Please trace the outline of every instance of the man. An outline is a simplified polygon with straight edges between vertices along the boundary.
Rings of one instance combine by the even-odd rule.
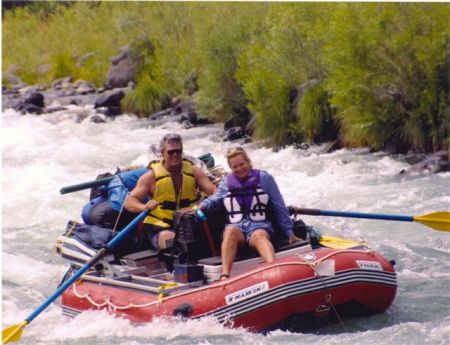
[[[229,278],[231,270],[238,248],[247,243],[251,247],[256,249],[265,262],[269,263],[275,260],[275,253],[271,240],[276,233],[268,216],[269,206],[274,215],[274,219],[291,243],[300,240],[293,232],[293,224],[278,187],[272,176],[265,171],[253,169],[250,159],[243,148],[229,150],[226,157],[232,172],[222,182],[216,194],[202,201],[200,208],[205,210],[218,207],[222,204],[226,208],[227,218],[227,224],[224,231],[221,247],[222,267],[221,279]]]
[[[172,228],[173,212],[185,208],[190,208],[198,202],[198,188],[207,195],[213,194],[216,190],[215,186],[201,169],[182,157],[183,152],[182,137],[177,134],[168,134],[161,139],[160,146],[162,160],[151,162],[149,166],[149,171],[140,177],[135,188],[130,193],[126,199],[124,206],[127,211],[135,213],[140,213],[146,210],[150,211],[148,215],[143,221],[144,225],[143,230],[150,233],[150,241],[153,247],[158,250],[167,247],[167,242],[173,239],[175,234]],[[147,197],[151,198],[145,202]]]

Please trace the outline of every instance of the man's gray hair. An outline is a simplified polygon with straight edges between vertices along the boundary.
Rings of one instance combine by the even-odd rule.
[[[159,147],[161,153],[164,149],[166,144],[169,143],[180,143],[182,147],[182,137],[178,134],[174,133],[170,133],[168,134],[167,134],[161,139]]]

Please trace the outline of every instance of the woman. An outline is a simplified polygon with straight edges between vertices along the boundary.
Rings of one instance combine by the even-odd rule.
[[[227,152],[226,156],[231,172],[221,183],[217,193],[202,201],[200,208],[204,210],[224,206],[227,213],[227,222],[224,232],[221,246],[222,266],[222,272],[221,279],[229,278],[232,265],[234,261],[238,248],[242,246],[247,242],[250,247],[256,249],[265,262],[270,263],[275,259],[274,248],[271,241],[275,234],[274,226],[268,216],[269,206],[277,224],[288,238],[290,243],[300,240],[292,231],[293,224],[285,204],[275,180],[268,172],[252,168],[252,162],[243,148],[238,147]]]

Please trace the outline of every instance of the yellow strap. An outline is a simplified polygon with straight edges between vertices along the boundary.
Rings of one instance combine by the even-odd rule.
[[[164,292],[164,290],[170,288],[178,286],[178,283],[174,282],[172,283],[170,283],[159,286],[158,291],[158,300],[160,301],[167,295]]]
[[[320,244],[326,247],[334,249],[346,249],[359,246],[362,245],[366,245],[368,241],[355,241],[347,239],[337,237],[329,236],[322,236],[320,240]]]

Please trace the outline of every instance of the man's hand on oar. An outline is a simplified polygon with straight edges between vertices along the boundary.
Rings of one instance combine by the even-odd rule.
[[[397,221],[414,222],[418,222],[435,230],[441,231],[450,232],[450,212],[446,211],[441,211],[419,216],[411,216],[399,215],[383,214],[369,213],[349,212],[313,209],[300,208],[289,206],[289,210],[291,214],[300,214],[316,216],[348,217],[351,218],[376,219]]]

